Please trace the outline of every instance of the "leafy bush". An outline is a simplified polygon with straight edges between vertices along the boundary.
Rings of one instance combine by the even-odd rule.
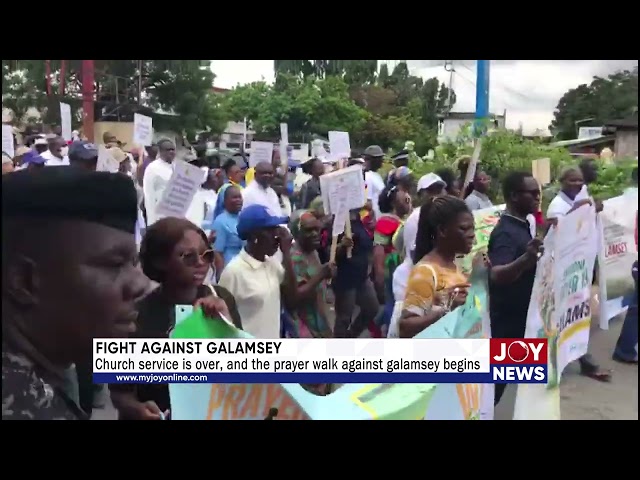
[[[493,179],[490,195],[495,204],[503,203],[500,182],[508,172],[518,170],[531,171],[531,162],[537,159],[550,158],[551,183],[544,188],[542,201],[545,208],[559,190],[557,178],[563,167],[577,163],[564,148],[546,145],[534,140],[524,139],[518,134],[507,130],[493,131],[482,139],[482,148],[480,158],[483,168]],[[427,173],[446,167],[457,170],[456,160],[463,155],[473,155],[471,123],[462,128],[457,138],[452,142],[444,142],[435,149],[435,157],[429,160],[424,155],[421,160],[412,160],[410,164],[416,179]],[[635,159],[617,160],[614,165],[601,166],[598,181],[590,186],[589,191],[596,198],[604,200],[621,194],[631,183],[631,170],[639,164]],[[380,173],[384,176],[392,167],[391,162],[386,162]],[[427,153],[418,151],[419,156]],[[390,149],[389,156],[394,153]]]

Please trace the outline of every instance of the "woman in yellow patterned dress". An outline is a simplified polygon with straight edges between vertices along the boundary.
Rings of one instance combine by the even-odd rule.
[[[469,285],[466,276],[458,270],[455,261],[457,255],[468,254],[471,250],[475,237],[475,229],[473,216],[463,200],[449,195],[431,198],[421,209],[415,250],[413,254],[414,267],[409,278],[402,313],[398,323],[398,330],[400,338],[411,338],[437,321],[450,311],[465,303]]]

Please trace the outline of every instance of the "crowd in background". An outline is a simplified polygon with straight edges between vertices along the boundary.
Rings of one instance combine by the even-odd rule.
[[[3,216],[10,224],[3,241],[3,301],[3,365],[3,418],[86,418],[97,404],[96,387],[91,382],[91,337],[129,334],[143,338],[168,336],[175,322],[175,305],[198,304],[211,316],[222,315],[256,338],[353,338],[361,336],[411,338],[466,302],[470,282],[459,267],[459,258],[471,251],[475,238],[474,212],[494,205],[488,195],[491,179],[479,165],[469,185],[464,184],[470,158],[462,158],[453,166],[415,178],[409,166],[409,152],[404,150],[392,157],[393,169],[383,178],[384,151],[375,144],[351,155],[346,164],[362,166],[367,200],[362,208],[350,212],[351,234],[338,236],[335,262],[330,257],[332,217],[324,212],[320,177],[336,168],[333,161],[315,156],[301,165],[284,165],[275,149],[272,161],[251,166],[245,154],[221,161],[196,150],[181,159],[201,168],[204,178],[184,218],[164,217],[157,208],[170,180],[177,157],[175,144],[166,138],[146,148],[144,154],[127,153],[115,137],[106,133],[103,139],[106,158],[93,143],[77,139],[69,144],[57,136],[34,135],[16,148],[14,159],[3,155]],[[490,312],[493,337],[524,338],[528,306],[542,244],[540,237],[560,217],[588,204],[601,208],[588,194],[587,188],[597,173],[594,163],[587,161],[561,174],[562,189],[545,215],[541,211],[541,187],[530,172],[506,172],[501,183],[506,208],[491,235],[488,250]],[[170,414],[167,385],[111,385],[111,400],[123,419],[161,419]],[[637,296],[614,353],[615,360],[637,363]],[[588,354],[580,360],[582,374],[601,381],[610,381],[610,372],[602,371]],[[332,391],[329,385],[305,385],[309,390],[322,395]],[[77,253],[60,246],[64,238],[73,239]],[[50,249],[37,251],[27,233]],[[505,386],[497,386],[496,403],[500,400]],[[113,310],[126,304],[125,315]],[[88,314],[92,324],[80,326]]]

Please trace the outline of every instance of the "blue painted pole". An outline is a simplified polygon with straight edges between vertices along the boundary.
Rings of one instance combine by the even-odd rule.
[[[477,60],[476,98],[476,110],[475,114],[476,120],[476,134],[479,136],[484,131],[482,122],[489,117],[489,96],[490,74],[490,60]]]

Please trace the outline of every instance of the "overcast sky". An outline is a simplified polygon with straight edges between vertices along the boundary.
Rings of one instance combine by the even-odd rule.
[[[493,60],[491,64],[490,95],[490,112],[499,114],[507,109],[507,127],[516,128],[522,123],[525,133],[539,128],[546,129],[553,118],[553,112],[561,96],[568,90],[584,83],[589,83],[594,75],[605,76],[619,69],[629,69],[638,64],[638,60]],[[273,81],[273,60],[213,60],[212,69],[216,75],[215,85],[219,87],[230,88],[236,85],[262,80]],[[475,82],[476,60],[454,60],[453,88],[458,96],[453,111],[470,112],[475,111]],[[444,60],[407,60],[411,74],[428,78],[436,76],[445,83],[449,83],[449,73],[444,71]],[[392,67],[396,60],[380,62],[391,62]]]

